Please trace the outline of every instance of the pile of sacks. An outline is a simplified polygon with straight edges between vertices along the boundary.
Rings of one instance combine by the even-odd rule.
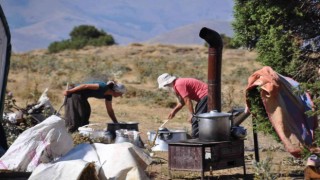
[[[33,127],[28,129],[21,134],[0,159],[0,170],[5,170],[23,172],[33,172],[29,178],[33,180],[46,178],[51,179],[77,179],[84,177],[91,179],[149,179],[144,171],[152,161],[151,157],[140,148],[128,142],[116,144],[104,144],[100,143],[88,144],[80,144],[74,147],[72,138],[65,127],[65,121],[58,116],[52,115],[42,122]]]

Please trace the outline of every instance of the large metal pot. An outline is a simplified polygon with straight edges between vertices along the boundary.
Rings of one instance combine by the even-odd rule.
[[[230,140],[231,122],[231,113],[224,113],[214,110],[207,113],[203,113],[195,116],[196,117],[198,121],[199,131],[199,140],[210,141],[228,141]]]

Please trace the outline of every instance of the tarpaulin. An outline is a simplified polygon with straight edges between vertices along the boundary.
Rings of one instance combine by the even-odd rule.
[[[314,132],[318,125],[316,116],[309,116],[305,113],[313,109],[313,103],[308,93],[297,93],[299,88],[299,83],[292,79],[281,75],[274,71],[271,67],[266,66],[261,69],[253,73],[248,79],[248,85],[246,89],[247,92],[255,88],[261,87],[260,95],[267,115],[275,131],[284,145],[285,149],[295,157],[300,157],[301,153],[303,147],[310,148],[314,139]],[[248,99],[250,97],[245,97],[249,112],[252,105]]]
[[[76,180],[85,175],[85,171],[84,170],[89,163],[94,163],[96,179],[103,180],[111,179],[124,180],[147,180],[149,179],[147,175],[144,171],[146,168],[152,161],[151,157],[144,153],[142,149],[128,142],[124,142],[117,144],[104,144],[100,143],[88,144],[79,144],[55,162],[40,164],[31,175],[29,179],[32,180],[41,180],[46,177],[51,180],[59,180],[61,179]]]

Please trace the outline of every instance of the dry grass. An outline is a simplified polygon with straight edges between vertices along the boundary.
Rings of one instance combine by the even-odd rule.
[[[141,44],[132,44],[128,46],[115,46],[95,48],[88,47],[80,51],[67,51],[56,54],[49,54],[44,50],[39,50],[23,54],[12,54],[7,90],[12,91],[18,103],[22,106],[35,101],[46,87],[49,87],[49,97],[56,109],[60,108],[63,98],[62,92],[67,82],[74,83],[97,79],[102,80],[112,79],[123,83],[127,86],[129,91],[125,97],[114,99],[114,108],[119,121],[132,121],[139,122],[139,128],[143,141],[147,141],[147,132],[158,128],[165,119],[170,110],[170,106],[176,101],[169,94],[158,90],[156,79],[158,75],[167,72],[182,77],[194,77],[207,82],[207,48],[200,46],[145,45]],[[256,53],[243,50],[228,50],[223,50],[222,63],[222,110],[227,111],[236,106],[245,106],[245,91],[248,76],[262,66],[255,61]],[[89,99],[92,108],[91,123],[99,123],[105,128],[107,122],[111,122],[104,108],[104,101],[93,99]],[[284,152],[282,146],[272,141],[266,136],[259,136],[260,147],[267,149],[276,145],[281,149],[273,153],[276,158],[276,168],[282,159],[291,155]],[[178,115],[165,126],[170,129],[185,129],[190,130],[190,124],[186,122],[187,116],[185,107]],[[155,179],[168,179],[168,168],[166,162],[148,167],[148,173]],[[250,118],[242,124],[248,128],[248,139],[245,143],[247,157],[252,157],[253,150],[251,122]],[[242,174],[242,168],[235,168],[235,170],[219,171],[214,172],[214,177],[218,178],[228,174],[227,179],[231,177],[237,178],[233,174]],[[183,177],[198,178],[199,173],[176,175],[176,179],[183,179]],[[247,173],[252,175],[254,172],[250,158],[247,162]],[[281,169],[282,174],[289,174],[293,168],[289,167]],[[155,154],[167,159],[167,153]]]

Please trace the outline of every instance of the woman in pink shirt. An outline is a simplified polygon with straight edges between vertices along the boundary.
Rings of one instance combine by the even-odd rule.
[[[168,116],[168,119],[172,119],[177,112],[181,110],[183,106],[187,106],[189,113],[188,121],[192,124],[192,135],[191,133],[192,138],[198,138],[199,134],[198,123],[197,119],[193,117],[195,115],[207,112],[207,101],[208,85],[205,83],[194,78],[178,78],[167,73],[160,75],[157,80],[160,89],[165,89],[171,91],[177,98],[177,104],[173,110],[172,110]],[[195,108],[193,108],[193,101],[197,102]]]

